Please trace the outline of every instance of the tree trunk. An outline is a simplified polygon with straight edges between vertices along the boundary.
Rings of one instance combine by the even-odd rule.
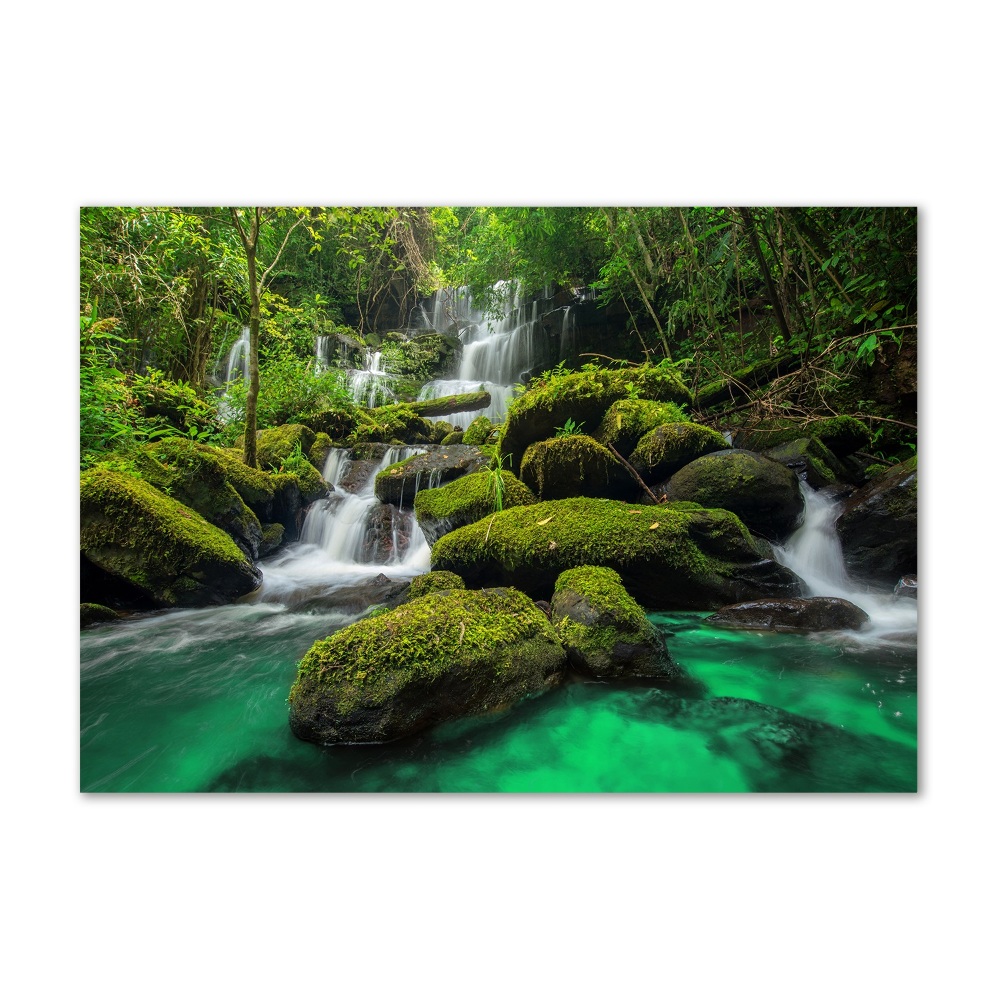
[[[258,361],[260,314],[260,294],[256,274],[256,257],[257,227],[255,226],[252,241],[246,248],[247,254],[250,296],[248,372],[249,376],[249,385],[246,399],[244,441],[244,463],[251,468],[257,468],[256,432],[257,428],[257,406],[259,391],[259,366]]]
[[[739,210],[750,244],[762,273],[769,298],[773,308],[786,345],[790,345],[791,337],[780,299],[775,288],[772,276],[761,251],[754,222],[748,209],[740,208]]]

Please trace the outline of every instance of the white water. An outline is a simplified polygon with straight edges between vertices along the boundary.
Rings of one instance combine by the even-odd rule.
[[[392,464],[425,452],[417,447],[390,447],[357,493],[348,492],[341,483],[351,464],[348,450],[332,449],[324,465],[324,476],[333,488],[327,498],[316,502],[309,508],[302,528],[300,541],[289,546],[276,556],[261,563],[263,582],[257,598],[267,601],[282,601],[306,591],[318,595],[331,593],[341,587],[370,580],[378,571],[393,579],[416,576],[430,569],[430,549],[412,511],[399,510],[397,517],[404,523],[402,532],[397,519],[393,521],[391,550],[384,561],[375,561],[367,557],[371,549],[371,517],[381,505],[374,491],[376,474]]]
[[[443,289],[434,294],[429,308],[421,306],[419,311],[423,324],[440,332],[456,332],[463,346],[460,368],[456,379],[431,381],[422,388],[419,398],[424,400],[485,389],[491,393],[490,407],[450,415],[448,420],[465,427],[476,417],[485,414],[493,422],[502,421],[506,415],[508,403],[514,394],[516,385],[523,384],[544,351],[538,300],[528,303],[519,284],[511,282],[499,282],[494,287],[502,302],[502,316],[496,318],[473,306],[469,288]]]
[[[872,620],[858,636],[878,641],[889,634],[907,633],[916,638],[917,622],[917,601],[911,598],[897,598],[890,590],[880,591],[851,580],[846,570],[841,546],[835,525],[841,509],[840,503],[815,490],[801,479],[800,488],[805,506],[802,522],[782,546],[773,546],[776,560],[796,573],[806,585],[806,595],[842,598],[862,608]]]
[[[382,368],[382,352],[368,350],[366,354],[366,368],[362,370],[355,370],[350,373],[348,386],[355,402],[371,408],[393,402],[396,398],[390,383],[396,377]]]
[[[250,332],[249,326],[243,326],[241,335],[233,345],[228,356],[225,380],[226,384],[230,383],[237,375],[241,375],[244,380],[249,380],[249,350],[250,344],[249,340]]]

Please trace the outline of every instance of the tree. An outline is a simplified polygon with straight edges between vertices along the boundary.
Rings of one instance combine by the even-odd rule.
[[[259,386],[260,300],[268,281],[284,250],[293,231],[301,226],[312,222],[314,213],[307,209],[292,209],[291,222],[285,225],[281,243],[273,253],[269,264],[258,273],[258,253],[264,228],[273,225],[280,231],[280,219],[289,220],[288,210],[277,208],[245,208],[229,207],[229,217],[239,237],[246,259],[249,314],[248,388],[245,409],[244,448],[244,463],[253,468],[257,467],[256,433],[257,429],[257,405]],[[311,230],[318,240],[317,230]]]

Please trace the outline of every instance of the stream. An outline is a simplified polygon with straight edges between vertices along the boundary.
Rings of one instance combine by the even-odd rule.
[[[314,642],[363,617],[353,589],[379,574],[405,580],[430,569],[430,551],[409,507],[380,504],[373,491],[377,471],[422,449],[399,447],[368,463],[352,463],[346,451],[333,449],[323,470],[332,492],[309,509],[300,540],[260,563],[264,583],[256,593],[230,606],[139,614],[80,632],[80,788],[86,792],[901,792],[917,788],[917,601],[859,588],[846,577],[834,528],[837,504],[803,484],[805,520],[775,556],[801,576],[811,594],[846,597],[866,610],[872,621],[859,632],[796,634],[719,629],[706,622],[709,613],[653,613],[649,619],[664,633],[671,656],[691,677],[681,688],[646,681],[606,683],[575,679],[500,714],[455,721],[394,744],[323,748],[297,740],[289,730],[287,698],[299,660]],[[490,418],[501,419],[509,396],[538,351],[539,309],[511,291],[509,313],[494,325],[473,312],[461,290],[422,309],[421,326],[456,324],[465,347],[458,379],[427,385],[425,398],[486,386],[494,390]],[[352,383],[359,397],[374,398],[389,386],[375,353]],[[560,351],[572,338],[572,314],[567,308],[560,319]],[[243,363],[236,346],[229,367]],[[464,424],[474,413],[453,417]]]

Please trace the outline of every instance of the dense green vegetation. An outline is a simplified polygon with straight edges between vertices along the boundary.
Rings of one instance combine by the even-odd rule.
[[[266,427],[349,406],[342,370],[367,347],[380,347],[414,388],[448,345],[424,343],[412,358],[404,336],[413,308],[437,287],[467,285],[487,304],[498,280],[518,280],[526,289],[559,288],[567,298],[592,299],[610,334],[592,337],[587,347],[604,362],[676,365],[694,394],[693,414],[714,428],[779,420],[798,423],[845,415],[861,419],[871,435],[871,459],[888,463],[908,454],[916,432],[916,210],[887,208],[581,208],[565,207],[161,208],[97,207],[81,209],[81,468],[113,458],[121,467],[143,443],[180,432],[199,442],[233,445],[247,427]],[[244,327],[250,327],[249,378],[235,380],[226,398],[228,422],[218,413],[228,354]],[[327,367],[315,364],[316,336],[328,336],[342,348]],[[255,435],[243,435],[244,461],[256,466]],[[571,368],[591,358],[561,359]]]

